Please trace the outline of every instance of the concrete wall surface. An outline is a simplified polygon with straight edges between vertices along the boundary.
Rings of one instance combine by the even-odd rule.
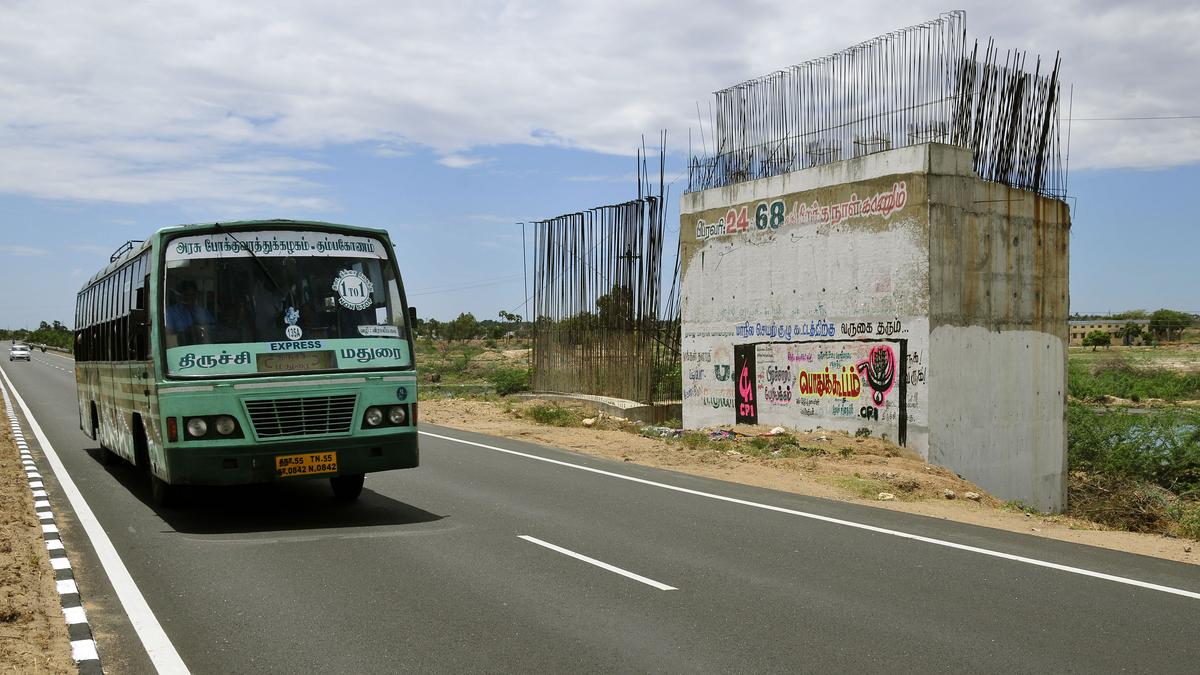
[[[1067,239],[1070,225],[1062,202],[977,179],[967,150],[931,143],[879,153],[787,174],[684,195],[681,201],[683,423],[688,428],[753,423],[808,429],[819,427],[884,436],[958,472],[1000,495],[1052,510],[1063,506]]]
[[[956,156],[930,165],[954,168],[930,175],[930,407],[936,409],[931,436],[930,460],[947,466],[1000,497],[1019,500],[1045,510],[1059,511],[1066,506],[1066,437],[1065,410],[1069,304],[1068,275],[1070,223],[1066,203],[1026,191],[979,180],[957,163],[969,158],[964,151],[946,146],[932,146],[933,155]]]
[[[900,442],[924,455],[928,449],[926,387],[922,363],[927,358],[929,285],[926,150],[921,145],[684,196],[681,210],[683,418],[686,427],[728,425],[739,421],[802,428],[864,429]]]

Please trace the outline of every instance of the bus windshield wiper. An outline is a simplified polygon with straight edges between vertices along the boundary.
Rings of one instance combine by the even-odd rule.
[[[239,247],[248,252],[260,269],[277,292],[286,295],[286,293],[278,283],[274,279],[265,265],[252,249],[241,242],[229,231],[223,227],[220,223],[214,223],[214,227],[222,232],[236,243]]]

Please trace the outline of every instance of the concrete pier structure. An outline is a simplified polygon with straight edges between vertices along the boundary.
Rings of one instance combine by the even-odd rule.
[[[683,423],[691,428],[746,422],[806,429],[818,427],[884,436],[970,479],[997,496],[1055,512],[1065,506],[1069,210],[1063,201],[977,178],[967,149],[931,142],[683,195],[681,207]]]

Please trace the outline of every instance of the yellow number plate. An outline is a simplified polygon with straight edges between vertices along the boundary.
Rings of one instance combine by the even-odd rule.
[[[299,476],[316,474],[333,473],[338,471],[337,452],[310,453],[280,456],[275,457],[277,473],[279,477]]]

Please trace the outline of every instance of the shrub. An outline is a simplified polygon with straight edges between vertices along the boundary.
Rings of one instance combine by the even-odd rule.
[[[489,375],[488,379],[495,387],[496,393],[503,396],[515,393],[529,391],[531,373],[530,369],[521,369],[503,369],[495,371]]]
[[[1172,508],[1177,508],[1177,498],[1167,490],[1146,481],[1122,476],[1090,473],[1080,471],[1070,474],[1069,514],[1120,529],[1135,532],[1164,533],[1170,530]]]
[[[685,447],[692,450],[698,450],[709,446],[713,443],[704,432],[684,432],[679,438],[679,442]]]
[[[576,411],[554,404],[537,404],[527,407],[526,412],[530,418],[539,423],[559,427],[577,426],[581,423],[582,419]]]
[[[1107,411],[1097,412],[1083,405],[1068,405],[1068,463],[1071,471],[1082,471],[1145,481],[1180,494],[1200,492],[1200,412],[1174,409],[1138,414]]]
[[[682,366],[678,361],[668,367],[668,363],[660,363],[655,366],[652,373],[653,387],[653,395],[656,400],[682,400]]]
[[[1120,358],[1101,361],[1094,370],[1074,360],[1068,363],[1068,392],[1071,397],[1088,400],[1098,400],[1108,395],[1135,400],[1154,398],[1169,400],[1193,399],[1200,398],[1200,373],[1181,373],[1160,369],[1136,369]]]

